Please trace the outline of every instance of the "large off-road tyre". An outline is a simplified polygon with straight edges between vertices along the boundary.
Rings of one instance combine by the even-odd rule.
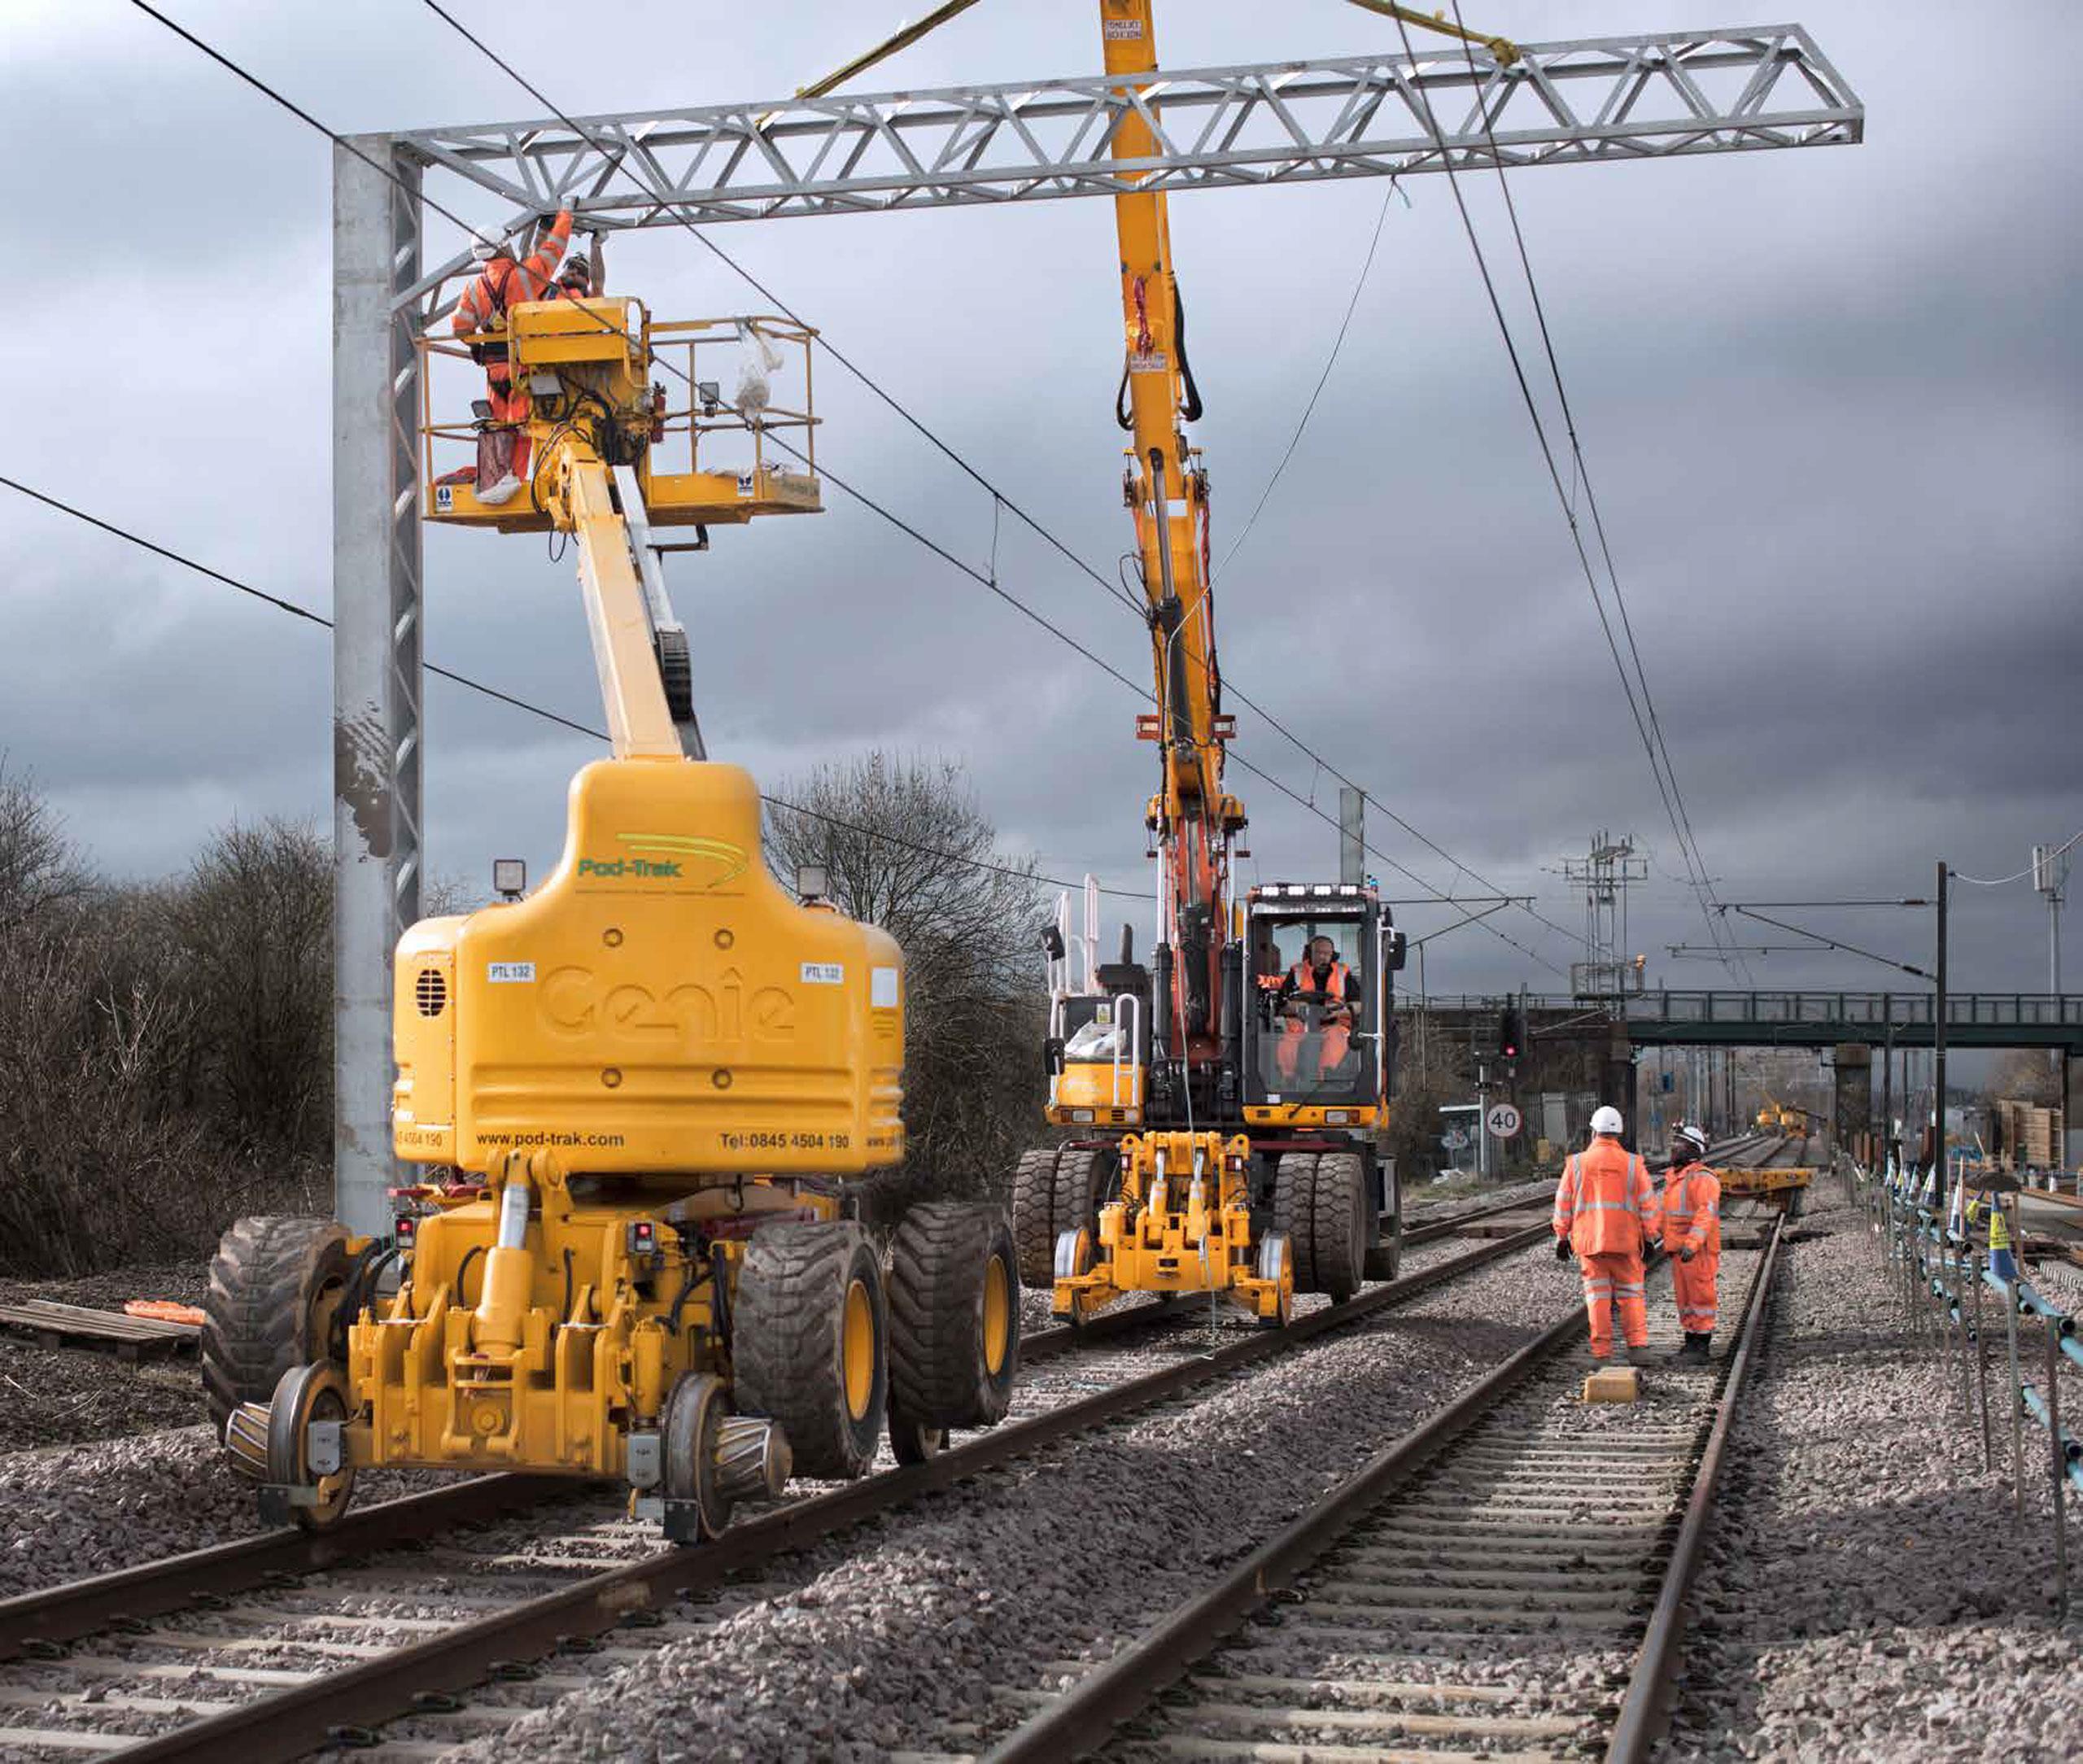
[[[1357,1154],[1295,1152],[1282,1156],[1276,1172],[1274,1229],[1287,1235],[1290,1245],[1297,1290],[1322,1293],[1339,1302],[1357,1291],[1365,1273],[1367,1209],[1364,1159]]]
[[[1050,1290],[1053,1286],[1053,1261],[1055,1233],[1054,1216],[1057,1146],[1035,1148],[1023,1154],[1016,1166],[1012,1185],[1012,1218],[1019,1272],[1022,1285],[1033,1290]]]
[[[872,1461],[883,1425],[887,1394],[886,1310],[880,1260],[867,1233],[851,1220],[763,1225],[750,1238],[737,1280],[731,1333],[736,1406],[740,1413],[769,1417],[779,1425],[793,1453],[795,1474],[816,1478],[848,1479],[862,1474]]]
[[[1312,1252],[1319,1290],[1339,1302],[1352,1295],[1363,1284],[1369,1230],[1369,1213],[1365,1158],[1356,1151],[1322,1154],[1317,1166]]]
[[[931,1203],[912,1207],[898,1228],[893,1243],[889,1281],[889,1383],[891,1412],[929,1430],[993,1426],[1007,1409],[1018,1362],[1020,1304],[1012,1229],[1002,1209],[989,1204]]]
[[[1056,1233],[1083,1228],[1098,1241],[1098,1211],[1114,1166],[1115,1155],[1108,1150],[1063,1146],[1057,1159],[1053,1216]]]
[[[224,1234],[211,1268],[199,1347],[205,1403],[212,1428],[221,1441],[230,1416],[242,1403],[269,1404],[283,1375],[292,1368],[331,1358],[334,1323],[352,1274],[346,1229],[331,1220],[297,1216],[260,1216],[240,1219]]]

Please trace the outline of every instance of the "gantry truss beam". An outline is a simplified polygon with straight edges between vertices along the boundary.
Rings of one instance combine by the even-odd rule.
[[[1117,194],[1129,186],[1173,192],[1453,169],[1558,164],[1857,142],[1862,134],[1863,107],[1802,28],[1791,24],[1528,45],[1511,68],[1457,46],[1415,58],[1387,55],[1164,72],[1143,85],[1100,76],[1032,83],[784,100],[589,118],[445,129],[393,136],[398,148],[526,211],[567,198],[583,215],[615,227],[710,223]],[[1163,151],[1142,159],[1110,158],[1112,135],[1131,113],[1148,120]],[[460,255],[414,290],[421,295],[464,265]]]

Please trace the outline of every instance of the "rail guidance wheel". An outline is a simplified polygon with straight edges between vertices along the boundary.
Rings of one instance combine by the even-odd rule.
[[[1019,1302],[1013,1231],[1002,1211],[993,1204],[927,1203],[910,1209],[893,1241],[889,1281],[889,1359],[891,1439],[901,1462],[915,1462],[933,1449],[924,1436],[937,1432],[944,1446],[948,1429],[989,1426],[1002,1418],[1009,1404],[1018,1361]]]
[[[355,1471],[341,1462],[338,1430],[348,1418],[352,1406],[346,1378],[338,1364],[322,1360],[294,1367],[284,1373],[269,1404],[267,1440],[268,1489],[263,1492],[264,1513],[272,1494],[284,1497],[287,1517],[306,1530],[323,1530],[343,1517],[352,1497]],[[314,1424],[326,1430],[326,1441],[314,1447]]]
[[[732,1312],[732,1350],[738,1408],[745,1413],[771,1418],[784,1431],[797,1474],[822,1478],[850,1480],[871,1465],[884,1421],[887,1387],[884,1294],[880,1261],[865,1231],[852,1220],[763,1225],[750,1238],[739,1275]]]
[[[694,1542],[720,1535],[730,1522],[734,1501],[722,1485],[718,1465],[719,1447],[730,1404],[723,1381],[708,1373],[686,1373],[676,1379],[667,1400],[662,1429],[662,1491],[666,1502],[665,1535],[674,1542]]]
[[[1261,1315],[1257,1321],[1262,1328],[1283,1328],[1292,1320],[1295,1287],[1290,1240],[1282,1232],[1269,1232],[1260,1242],[1255,1269],[1258,1278],[1277,1284],[1277,1310],[1271,1315]]]
[[[351,1283],[352,1268],[346,1229],[330,1220],[277,1216],[242,1218],[225,1231],[211,1267],[199,1351],[206,1407],[215,1433],[221,1442],[232,1415],[242,1404],[269,1404],[284,1375],[293,1368],[332,1357],[334,1324]]]

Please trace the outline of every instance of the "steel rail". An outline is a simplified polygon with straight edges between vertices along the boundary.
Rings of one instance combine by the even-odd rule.
[[[1293,1322],[967,1440],[919,1465],[894,1469],[766,1513],[698,1548],[666,1552],[607,1571],[422,1641],[106,1754],[132,1764],[214,1764],[234,1757],[245,1764],[282,1764],[326,1744],[363,1742],[373,1725],[413,1712],[417,1700],[430,1693],[463,1692],[513,1663],[567,1650],[584,1652],[601,1633],[782,1554],[800,1550],[908,1503],[1224,1375],[1285,1354],[1526,1248],[1548,1233],[1544,1223],[1299,1318]]]
[[[1120,1725],[1140,1715],[1173,1683],[1213,1652],[1251,1615],[1270,1605],[1369,1514],[1504,1400],[1536,1369],[1581,1335],[1583,1314],[1577,1309],[1544,1330],[1484,1378],[1390,1447],[1218,1581],[1009,1735],[985,1755],[985,1764],[1054,1764],[1087,1755],[1108,1744]],[[1609,1755],[1635,1764],[1655,1736],[1645,1713],[1657,1707],[1657,1697],[1635,1688],[1645,1671],[1662,1682],[1670,1674],[1682,1631],[1682,1606],[1698,1563],[1730,1421],[1749,1367],[1782,1229],[1778,1225],[1749,1291],[1740,1346],[1726,1367],[1716,1398],[1716,1416],[1697,1469],[1680,1535],[1684,1552],[1672,1555],[1621,1714],[1635,1750]]]
[[[1704,1552],[1730,1433],[1745,1384],[1756,1359],[1785,1229],[1784,1218],[1774,1228],[1752,1279],[1736,1351],[1727,1363],[1714,1420],[1701,1455],[1658,1597],[1619,1709],[1606,1756],[1609,1764],[1644,1764],[1668,1725],[1686,1617],[1686,1604]]]
[[[327,1531],[277,1530],[165,1557],[0,1600],[0,1663],[33,1657],[58,1645],[101,1630],[172,1613],[208,1596],[247,1590],[277,1575],[321,1572],[421,1540],[452,1536],[461,1528],[491,1522],[558,1498],[600,1487],[579,1479],[503,1474],[483,1477],[352,1511]]]

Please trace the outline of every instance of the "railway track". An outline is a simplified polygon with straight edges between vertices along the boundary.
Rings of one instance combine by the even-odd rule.
[[[375,1725],[400,1715],[441,1711],[456,1694],[492,1677],[537,1676],[551,1690],[584,1669],[580,1656],[622,1658],[636,1650],[601,1640],[622,1625],[655,1627],[651,1643],[696,1630],[660,1617],[675,1600],[956,1482],[1282,1355],[1527,1248],[1548,1235],[1545,1225],[1492,1241],[1270,1331],[1259,1331],[966,1439],[931,1461],[779,1504],[697,1549],[662,1548],[652,1527],[626,1520],[614,1501],[557,1485],[516,1477],[484,1478],[360,1510],[325,1536],[276,1533],[0,1602],[0,1753],[10,1758],[110,1757],[131,1760],[288,1760],[328,1744],[366,1744]],[[1023,1351],[1040,1360],[1143,1327],[1129,1312],[1072,1332],[1042,1331]]]
[[[1666,1718],[1688,1589],[1699,1561],[1730,1429],[1756,1353],[1784,1229],[1775,1224],[1755,1265],[1731,1354],[1709,1368],[1656,1367],[1643,1402],[1627,1408],[1582,1404],[1576,1386],[1586,1364],[1580,1312],[1564,1318],[1426,1424],[1398,1441],[1286,1530],[1058,1698],[1012,1693],[1043,1706],[987,1754],[987,1764],[1040,1764],[1086,1755],[1254,1759],[1264,1764],[1385,1764],[1438,1757],[1523,1759],[1592,1753],[1630,1763],[1646,1757]],[[1653,1339],[1671,1335],[1668,1306],[1652,1303]]]

